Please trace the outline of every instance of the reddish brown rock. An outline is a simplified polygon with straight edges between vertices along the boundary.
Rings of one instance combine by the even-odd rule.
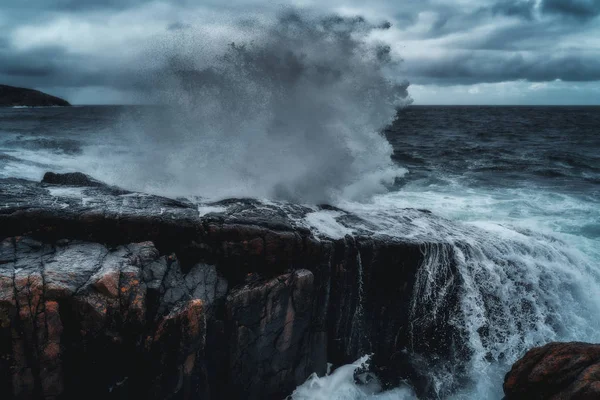
[[[161,320],[154,335],[150,340],[149,349],[156,373],[148,385],[152,387],[150,398],[162,399],[167,398],[173,393],[179,392],[183,389],[183,399],[191,399],[198,395],[198,388],[193,389],[192,376],[195,370],[197,359],[203,356],[205,344],[207,316],[203,301],[199,299],[193,299],[173,310]]]
[[[210,278],[210,266],[194,268],[189,288],[176,260],[171,260],[172,270],[182,275],[182,281],[173,283],[181,286],[182,293],[165,314],[157,314],[157,310],[147,308],[147,287],[164,294],[169,288],[162,280],[167,263],[150,242],[111,248],[99,244],[73,241],[59,246],[44,244],[26,237],[8,238],[0,243],[1,257],[8,261],[0,265],[0,382],[5,398],[37,398],[78,397],[89,390],[101,399],[126,387],[129,381],[145,380],[147,384],[166,379],[160,386],[161,398],[167,398],[179,390],[178,380],[195,365],[196,353],[203,351],[206,320],[202,300],[193,298],[195,292],[211,300],[223,289],[216,276]],[[142,338],[150,332],[153,339],[150,347],[145,348]],[[214,285],[203,291],[199,288],[206,280]],[[162,278],[157,286],[156,278]]]
[[[531,350],[520,360],[516,362],[505,378],[504,389],[506,400],[534,400],[538,399],[559,400],[591,400],[600,399],[600,345],[575,342],[568,343],[552,343]]]

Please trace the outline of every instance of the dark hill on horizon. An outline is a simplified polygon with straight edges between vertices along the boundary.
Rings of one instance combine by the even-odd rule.
[[[70,106],[70,103],[65,100],[36,90],[5,85],[0,85],[0,107],[4,107],[27,106],[32,107],[55,106]]]

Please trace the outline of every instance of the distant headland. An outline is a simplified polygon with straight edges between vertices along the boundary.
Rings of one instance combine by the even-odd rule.
[[[0,107],[36,107],[59,106],[70,106],[70,103],[65,100],[36,90],[9,86],[0,84]]]

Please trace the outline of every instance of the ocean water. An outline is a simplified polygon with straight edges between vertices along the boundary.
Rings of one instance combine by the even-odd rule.
[[[343,188],[331,183],[331,174],[322,179],[327,190],[309,190],[313,193],[327,193],[327,200],[374,223],[377,233],[451,244],[424,248],[425,261],[421,269],[412,308],[415,321],[436,322],[436,311],[446,303],[442,276],[452,262],[462,278],[459,311],[451,323],[461,328],[471,356],[466,360],[448,360],[429,366],[439,398],[472,399],[501,399],[503,374],[530,347],[554,340],[600,341],[600,107],[441,107],[409,106],[400,111],[396,120],[372,140],[348,141],[355,134],[339,135],[338,164],[366,170],[353,181],[346,174]],[[305,169],[294,156],[288,166],[283,161],[297,142],[265,150],[243,147],[251,141],[252,129],[245,131],[251,138],[224,134],[221,127],[209,136],[181,134],[199,129],[195,126],[181,127],[180,113],[168,113],[169,119],[159,124],[165,114],[157,107],[78,107],[70,108],[0,109],[0,176],[40,180],[45,171],[82,171],[111,184],[168,195],[210,199],[243,194],[280,201],[294,200],[294,193],[303,189],[306,181],[282,191],[276,176],[296,177],[298,170],[315,180],[319,169]],[[312,377],[293,394],[293,399],[411,399],[415,396],[408,386],[380,394],[377,385],[356,385],[353,374],[364,358],[325,377]],[[331,235],[351,233],[337,223],[333,214],[313,215],[307,224]],[[410,216],[406,208],[428,209],[442,218],[414,220],[409,231],[399,221]],[[303,149],[310,149],[311,137],[304,137]],[[369,159],[392,156],[390,160]],[[330,138],[320,146],[331,145]],[[156,132],[164,133],[157,141]]]
[[[503,377],[513,363],[532,347],[552,341],[600,341],[600,135],[600,107],[409,107],[401,112],[397,121],[386,130],[386,136],[394,148],[393,159],[408,171],[388,193],[375,195],[367,202],[340,201],[341,207],[355,212],[376,225],[380,233],[433,240],[450,244],[450,248],[435,245],[422,250],[426,256],[415,290],[412,315],[417,320],[435,324],[437,310],[447,305],[445,278],[451,264],[455,264],[464,283],[460,291],[460,310],[449,324],[463,330],[462,338],[472,356],[465,362],[461,357],[426,366],[426,373],[434,378],[438,399],[501,399]],[[355,365],[328,378],[313,378],[297,390],[294,399],[331,398],[343,393],[339,398],[372,399],[384,398],[411,399],[416,397],[407,387],[384,393],[373,394],[352,383]],[[401,220],[407,216],[405,208],[425,208],[447,221],[413,221],[409,231]],[[466,375],[469,383],[460,379]]]

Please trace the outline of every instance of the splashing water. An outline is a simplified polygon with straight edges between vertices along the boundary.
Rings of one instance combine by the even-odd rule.
[[[173,195],[200,195],[208,197],[245,196],[316,203],[342,198],[363,198],[382,191],[405,171],[391,162],[392,147],[380,132],[383,128],[394,120],[398,108],[408,103],[407,83],[392,78],[391,69],[395,64],[389,47],[371,38],[373,32],[390,27],[371,25],[361,18],[319,18],[288,11],[271,22],[252,21],[235,28],[247,33],[247,40],[224,46],[223,52],[205,49],[216,40],[204,32],[189,32],[193,40],[176,39],[173,43],[174,50],[161,50],[164,62],[147,72],[147,98],[166,105],[142,123],[133,124],[129,138],[141,152],[134,167],[121,172],[113,171],[120,178],[113,178],[150,191]]]
[[[366,220],[374,233],[395,236],[420,243],[424,258],[416,277],[410,315],[411,348],[407,349],[411,355],[425,361],[421,372],[432,380],[432,395],[437,398],[460,399],[502,399],[502,380],[509,367],[530,348],[552,341],[600,341],[600,273],[597,268],[597,259],[564,241],[560,235],[541,233],[510,223],[457,222],[424,214],[416,210],[401,208],[404,204],[396,199],[402,192],[375,197],[371,203],[344,202],[343,207]]]
[[[366,355],[352,364],[346,365],[337,369],[330,375],[323,377],[319,377],[315,374],[311,375],[305,383],[297,388],[291,396],[291,400],[406,400],[415,399],[414,394],[409,387],[402,387],[380,394],[381,386],[376,378],[368,374],[359,375],[358,378],[365,384],[357,385],[355,382],[355,375],[360,369],[365,367],[368,363],[369,357]]]
[[[367,221],[373,233],[399,237],[420,244],[423,258],[415,281],[410,316],[410,345],[406,353],[417,361],[420,372],[431,380],[428,398],[461,399],[502,399],[502,378],[513,363],[530,348],[552,341],[600,341],[600,273],[596,266],[598,260],[563,241],[558,235],[542,233],[507,223],[458,222],[401,207],[403,203],[392,198],[403,195],[399,192],[375,197],[371,203],[344,202],[343,207]],[[417,398],[403,387],[395,391],[365,393],[366,388],[351,377],[360,361],[320,379],[314,376],[298,389],[295,399],[341,398],[352,399],[388,398],[393,399]]]

